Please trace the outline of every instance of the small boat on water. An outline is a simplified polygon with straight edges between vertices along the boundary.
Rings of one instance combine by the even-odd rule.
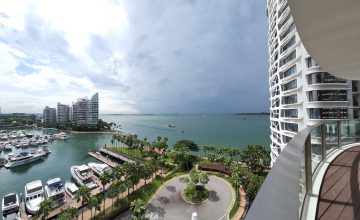
[[[25,204],[26,211],[30,213],[31,215],[35,215],[39,210],[40,206],[40,204],[44,199],[44,191],[43,186],[41,180],[37,180],[26,184],[25,187],[25,192],[24,196]]]
[[[173,124],[169,124],[168,127],[175,128],[173,127],[177,127]]]
[[[41,150],[47,155],[51,153],[52,152],[47,146],[43,146]]]
[[[80,166],[72,166],[70,169],[72,176],[76,183],[80,185],[80,186],[85,185],[89,188],[92,189],[98,187],[97,184],[94,183],[93,178],[93,174],[90,168],[86,165],[82,165]]]
[[[78,190],[78,188],[74,183],[70,182],[66,182],[65,185],[65,190],[68,195],[72,198],[75,198],[76,193]]]
[[[9,160],[7,164],[5,164],[5,168],[10,168],[15,167],[26,164],[42,159],[46,156],[45,152],[40,152],[30,153],[27,151],[22,151],[24,152],[20,152],[18,155],[10,157],[9,157],[8,161]]]
[[[63,183],[60,178],[55,178],[47,181],[45,187],[45,198],[50,201],[51,201],[54,208],[59,206],[65,203],[66,202],[65,197],[65,191]]]
[[[20,218],[20,211],[19,198],[17,194],[15,193],[10,193],[3,197],[2,202],[2,211],[3,219],[6,220],[19,220]]]
[[[95,175],[99,177],[100,176],[102,175],[104,171],[105,171],[111,172],[111,167],[110,169],[109,165],[102,163],[94,163],[90,162],[89,164],[88,162],[88,165],[93,171]]]
[[[5,151],[12,151],[12,145],[10,144],[6,144],[4,148]]]

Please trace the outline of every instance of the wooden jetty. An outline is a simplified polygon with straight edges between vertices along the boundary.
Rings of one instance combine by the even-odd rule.
[[[106,164],[113,168],[117,166],[118,166],[118,164],[114,162],[110,159],[101,155],[96,153],[97,152],[88,152],[88,156],[89,155]]]
[[[125,162],[134,163],[135,161],[119,154],[115,153],[104,148],[100,148],[99,151],[102,154],[107,155],[117,160]]]

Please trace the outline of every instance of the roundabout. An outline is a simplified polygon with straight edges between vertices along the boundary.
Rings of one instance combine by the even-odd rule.
[[[168,219],[177,220],[190,219],[193,212],[198,213],[198,220],[206,219],[207,220],[223,220],[228,219],[228,214],[234,204],[235,198],[235,193],[231,185],[221,178],[214,176],[209,176],[209,181],[206,186],[209,190],[209,198],[197,204],[193,204],[183,200],[181,193],[186,188],[187,184],[185,180],[185,176],[180,176],[172,179],[165,183],[155,196],[149,203],[147,206],[146,217],[152,220],[163,219]]]

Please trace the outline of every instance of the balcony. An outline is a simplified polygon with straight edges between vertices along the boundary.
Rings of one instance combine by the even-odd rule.
[[[284,220],[291,219],[340,219],[344,220],[351,219],[359,219],[360,197],[359,187],[360,177],[360,173],[358,169],[360,162],[360,120],[340,120],[333,122],[327,122],[307,127],[294,136],[281,153],[272,168],[253,203],[246,217],[247,220],[268,219]]]

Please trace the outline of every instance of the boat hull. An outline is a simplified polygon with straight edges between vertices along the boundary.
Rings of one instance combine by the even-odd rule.
[[[31,157],[20,161],[8,162],[9,163],[5,164],[5,168],[11,168],[27,164],[33,162],[38,161],[36,160],[44,159],[45,155],[46,154],[39,154],[41,155],[37,155],[33,157]]]

